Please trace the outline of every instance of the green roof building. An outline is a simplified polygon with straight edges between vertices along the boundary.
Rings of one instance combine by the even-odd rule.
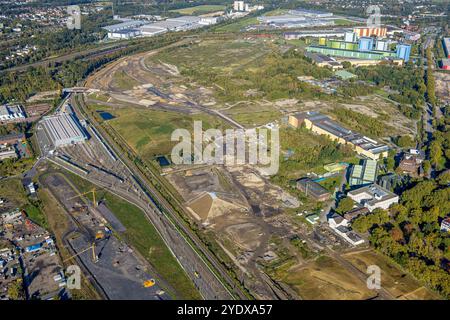
[[[350,186],[358,186],[371,184],[375,182],[377,175],[377,160],[368,159],[366,160],[362,160],[362,163],[359,165],[354,165],[351,170],[350,179]]]
[[[335,72],[335,75],[343,80],[348,80],[354,78],[358,77],[357,76],[347,71],[343,70],[339,70]]]

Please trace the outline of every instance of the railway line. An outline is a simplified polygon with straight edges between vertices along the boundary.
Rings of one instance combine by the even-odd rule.
[[[218,292],[212,293],[210,289],[203,290],[202,294],[205,298],[212,299],[231,299],[236,298],[243,299],[247,299],[248,297],[229,275],[222,264],[217,260],[203,243],[181,219],[171,206],[159,193],[151,184],[147,178],[142,174],[137,166],[125,156],[117,151],[117,146],[110,143],[112,137],[105,135],[102,136],[102,129],[96,121],[97,120],[86,117],[87,113],[83,102],[80,96],[75,95],[72,101],[75,109],[88,119],[92,126],[96,126],[98,136],[107,147],[117,156],[118,160],[127,168],[128,176],[140,189],[146,200],[143,204],[141,199],[138,201],[127,196],[126,200],[137,205],[145,212],[147,216],[160,232],[165,240],[167,244],[196,285],[222,287]],[[213,283],[202,283],[197,274],[202,275],[203,273],[206,279],[214,280]],[[173,240],[178,237],[176,246],[170,239]],[[190,267],[191,264],[197,265],[196,270]],[[196,262],[187,261],[195,257]],[[159,178],[152,173],[152,178]],[[205,292],[211,292],[206,295]]]

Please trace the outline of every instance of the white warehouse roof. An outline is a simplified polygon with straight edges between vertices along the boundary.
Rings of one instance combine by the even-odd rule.
[[[61,114],[50,116],[44,117],[43,122],[44,127],[50,139],[54,145],[56,147],[84,141],[86,137],[80,126],[74,118],[73,116],[66,113],[61,113]]]

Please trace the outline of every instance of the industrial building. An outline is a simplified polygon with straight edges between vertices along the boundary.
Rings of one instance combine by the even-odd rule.
[[[122,29],[124,30],[120,30],[109,32],[108,33],[108,38],[113,39],[130,39],[138,36],[141,35],[141,30],[137,29]]]
[[[294,15],[299,15],[312,18],[329,18],[333,17],[333,14],[334,13],[315,10],[306,9],[298,8],[299,9],[289,10],[288,13]]]
[[[361,185],[359,186],[367,185],[375,183],[377,175],[378,168],[376,160],[369,159],[361,160],[361,164],[357,165],[353,165],[351,169],[349,182],[350,186],[356,186]]]
[[[327,55],[353,59],[374,60],[384,60],[389,59],[393,60],[400,59],[406,62],[409,61],[411,53],[411,45],[402,43],[397,44],[395,52],[389,49],[389,41],[370,36],[358,36],[358,33],[354,32],[346,32],[344,36],[344,41],[334,39],[320,38],[317,45],[312,45],[307,47],[306,50],[310,52],[315,52]]]
[[[14,147],[0,146],[0,161],[7,159],[15,159],[18,157],[17,154],[16,149],[15,151]]]
[[[152,24],[148,24],[140,27],[140,31],[142,36],[154,36],[160,34],[166,33],[168,30],[167,28]]]
[[[258,17],[258,21],[263,24],[269,25],[273,27],[280,28],[298,28],[307,27],[326,26],[330,26],[334,25],[334,18],[332,13],[322,12],[310,10],[300,9],[290,10],[288,14],[269,16],[262,16]]]
[[[379,38],[383,38],[386,37],[387,33],[387,28],[385,27],[355,27],[353,31],[357,34],[358,37],[368,37],[375,36]]]
[[[0,137],[0,144],[14,144],[18,142],[23,143],[25,140],[25,135],[21,133],[19,134],[12,134],[1,136]]]
[[[303,38],[310,37],[319,38],[324,37],[322,38],[333,37],[344,37],[346,31],[342,30],[320,30],[314,31],[306,30],[302,32],[285,32],[284,35],[284,39],[287,40],[297,40]]]
[[[302,178],[298,180],[296,184],[298,189],[306,194],[306,196],[314,198],[317,201],[325,201],[329,199],[331,195],[330,192],[319,184],[309,178]]]
[[[328,67],[334,70],[338,69],[342,69],[343,67],[341,63],[330,57],[319,53],[309,52],[305,52],[305,57],[309,58],[316,65],[320,67]]]
[[[8,121],[20,119],[24,119],[25,117],[25,113],[20,105],[1,105],[0,108],[0,121]]]
[[[384,209],[388,209],[392,204],[398,203],[399,197],[395,194],[380,186],[376,184],[370,184],[372,185],[362,187],[347,193],[347,196],[356,202],[362,205],[372,212],[376,208]]]
[[[389,149],[387,145],[381,144],[370,138],[354,132],[341,126],[327,116],[321,114],[313,111],[309,111],[290,115],[288,120],[289,124],[296,128],[297,128],[304,122],[305,127],[318,134],[325,135],[336,142],[343,144],[351,145],[357,153],[371,159],[379,159],[385,157],[387,157]]]
[[[129,20],[115,25],[104,27],[108,32],[108,38],[113,39],[129,39],[140,36],[153,36],[165,33],[169,31],[184,31],[204,27],[204,26],[214,24],[221,20],[217,17],[180,16],[182,17],[170,18],[162,21],[158,21],[151,23],[141,20]]]
[[[444,38],[443,41],[443,46],[445,53],[446,57],[449,58],[450,58],[450,38]]]
[[[44,117],[42,121],[43,126],[48,136],[54,147],[62,147],[68,145],[84,142],[87,138],[81,126],[76,118],[72,114],[64,113],[60,113],[55,115]]]
[[[128,20],[118,24],[106,26],[102,28],[109,32],[110,33],[120,31],[122,30],[135,29],[139,27],[148,23],[147,21],[139,20]]]

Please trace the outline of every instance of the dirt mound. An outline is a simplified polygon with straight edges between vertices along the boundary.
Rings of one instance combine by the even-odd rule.
[[[232,203],[226,200],[219,197],[216,193],[212,192],[204,192],[197,197],[193,199],[187,203],[187,208],[193,215],[196,219],[202,222],[206,222],[211,219],[227,214],[235,210],[245,210],[244,206],[237,204]]]

